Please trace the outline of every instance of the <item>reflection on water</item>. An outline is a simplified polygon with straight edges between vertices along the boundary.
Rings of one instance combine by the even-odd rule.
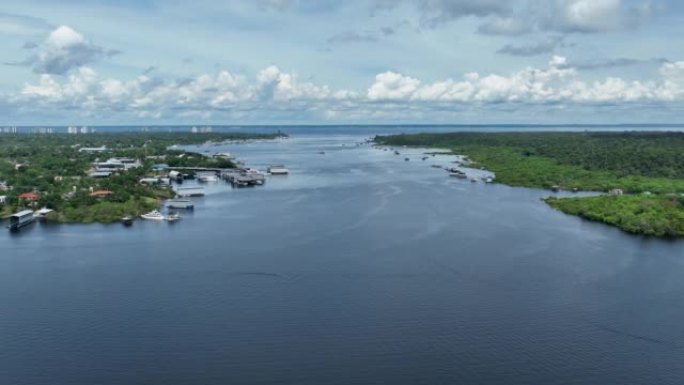
[[[270,178],[263,187],[236,189],[222,183],[206,184],[207,196],[196,200],[196,208],[175,225],[138,221],[130,228],[116,225],[62,226],[37,224],[16,235],[0,233],[0,384],[111,384],[134,383],[195,384],[467,384],[679,384],[684,376],[683,350],[684,244],[629,236],[615,229],[564,215],[539,202],[549,192],[457,180],[431,164],[450,165],[453,157],[437,156],[422,160],[422,149],[399,149],[401,155],[357,143],[369,136],[312,135],[271,142],[235,144],[210,149],[231,152],[250,165],[263,169],[272,164],[286,164],[292,174]]]

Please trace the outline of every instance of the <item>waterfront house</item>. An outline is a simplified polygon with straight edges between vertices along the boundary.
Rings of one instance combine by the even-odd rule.
[[[18,196],[17,199],[25,201],[34,202],[39,201],[40,197],[37,193],[33,192],[26,192],[28,193],[23,193]]]
[[[0,181],[0,191],[8,191],[9,189],[9,187],[5,181]]]
[[[79,149],[79,152],[95,153],[108,151],[107,150],[106,146],[103,146],[99,147],[84,147]]]
[[[97,170],[89,173],[89,177],[94,178],[105,178],[111,176],[112,172],[110,171],[97,171]]]
[[[621,189],[616,188],[609,191],[609,195],[615,196],[619,196],[623,195],[623,190]]]
[[[152,185],[156,185],[160,183],[160,181],[158,177],[147,177],[139,180],[140,183],[143,184]]]
[[[122,170],[128,170],[134,168],[140,167],[140,163],[136,159],[126,158],[111,158],[104,162],[94,162],[92,167],[95,167],[96,171],[104,171],[111,170],[109,171]]]
[[[0,196],[0,205],[6,205],[7,203],[7,197],[5,195],[1,195],[3,196]]]

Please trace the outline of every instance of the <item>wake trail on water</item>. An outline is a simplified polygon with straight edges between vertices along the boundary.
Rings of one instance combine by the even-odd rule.
[[[647,342],[654,344],[664,345],[673,348],[681,349],[683,347],[681,345],[673,343],[669,341],[664,340],[651,337],[633,333],[615,328],[607,325],[591,321],[585,321],[590,325],[594,327],[599,330],[607,332],[620,336],[636,340]]]

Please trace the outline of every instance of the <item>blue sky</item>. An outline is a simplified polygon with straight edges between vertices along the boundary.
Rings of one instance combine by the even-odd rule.
[[[0,44],[3,48],[3,70],[0,74],[0,110],[5,124],[280,124],[397,123],[580,123],[683,122],[684,80],[684,3],[672,0],[376,0],[361,1],[273,0],[232,1],[126,0],[26,0],[4,4],[0,13]]]

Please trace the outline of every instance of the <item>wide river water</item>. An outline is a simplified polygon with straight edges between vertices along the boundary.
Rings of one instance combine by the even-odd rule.
[[[33,225],[16,234],[0,231],[0,385],[237,384],[428,384],[684,384],[684,242],[641,238],[557,212],[539,200],[550,192],[454,179],[431,164],[449,165],[452,157],[437,156],[421,162],[421,149],[400,149],[401,155],[357,143],[369,135],[299,135],[287,139],[201,148],[197,151],[229,151],[251,166],[288,165],[290,176],[271,176],[263,187],[234,189],[222,182],[206,185],[207,196],[197,200],[196,209],[174,224],[138,221],[133,225]]]

